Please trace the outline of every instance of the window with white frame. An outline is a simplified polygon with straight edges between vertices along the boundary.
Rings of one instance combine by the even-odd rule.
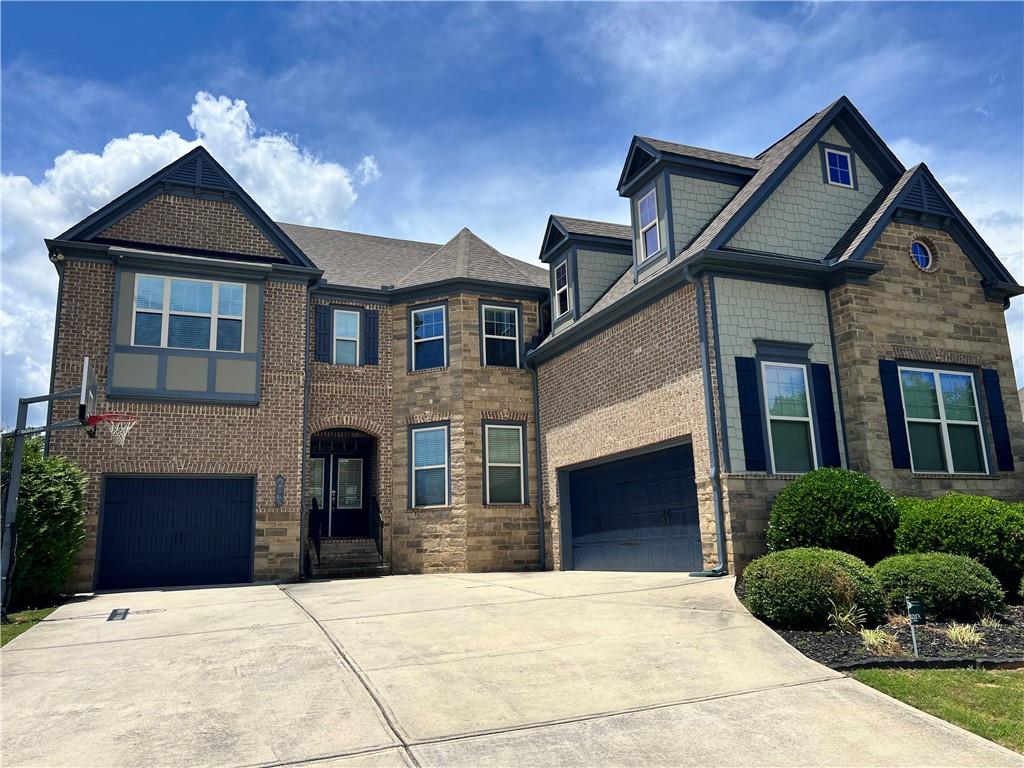
[[[448,506],[448,428],[444,425],[411,429],[411,455],[412,474],[411,507]]]
[[[850,154],[844,151],[826,148],[824,153],[825,157],[827,177],[829,184],[853,188],[852,162]]]
[[[567,261],[563,261],[555,267],[554,275],[555,289],[555,314],[556,318],[560,317],[568,313],[571,308],[571,302],[568,277],[568,268]]]
[[[485,429],[486,500],[488,504],[525,504],[525,484],[523,454],[523,427],[519,425],[502,425],[486,424]]]
[[[489,366],[519,367],[519,332],[518,309],[514,307],[482,305],[483,339],[482,352],[483,356],[482,365]]]
[[[641,260],[645,259],[657,253],[661,247],[658,217],[656,189],[652,189],[638,201],[638,217],[642,247]]]
[[[443,367],[447,364],[446,355],[446,309],[444,305],[430,307],[413,310],[411,314],[412,334],[412,370],[420,370]]]
[[[816,454],[808,388],[807,369],[805,365],[764,361],[761,365],[762,378],[768,424],[768,437],[773,473],[801,473],[816,469]]]
[[[359,311],[343,310],[334,310],[333,323],[333,363],[344,365],[357,365],[359,360],[360,316]]]
[[[246,287],[242,284],[148,275],[136,275],[133,315],[132,345],[139,346],[236,352],[242,352]]]
[[[988,473],[988,467],[984,447],[974,379],[972,374],[965,372],[900,366],[899,371],[902,397],[913,472],[965,473]]]

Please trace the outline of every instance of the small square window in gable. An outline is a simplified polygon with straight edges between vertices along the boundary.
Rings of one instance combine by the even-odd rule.
[[[853,157],[851,152],[836,148],[824,147],[824,173],[827,183],[836,186],[855,188],[854,177]]]

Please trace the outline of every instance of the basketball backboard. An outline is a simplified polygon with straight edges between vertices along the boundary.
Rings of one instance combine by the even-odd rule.
[[[89,357],[84,357],[83,362],[81,386],[78,413],[78,419],[84,425],[90,425],[90,417],[94,416],[97,390],[97,384],[95,372],[90,363]]]

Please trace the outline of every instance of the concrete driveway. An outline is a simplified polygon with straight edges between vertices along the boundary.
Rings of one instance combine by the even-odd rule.
[[[868,765],[1024,765],[1021,757],[892,700],[804,658],[749,615],[735,598],[732,579],[693,579],[675,574],[569,573],[434,575],[299,584],[104,594],[65,606],[2,650],[2,760],[5,766],[239,766],[314,765],[324,768],[366,766],[473,766]],[[124,620],[106,620],[118,607],[131,609]]]

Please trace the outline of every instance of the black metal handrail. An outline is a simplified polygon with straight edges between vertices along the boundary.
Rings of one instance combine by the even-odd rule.
[[[370,523],[371,533],[376,545],[380,562],[382,565],[384,562],[384,552],[383,535],[384,523],[381,509],[377,497],[372,497],[372,503],[370,513]]]

